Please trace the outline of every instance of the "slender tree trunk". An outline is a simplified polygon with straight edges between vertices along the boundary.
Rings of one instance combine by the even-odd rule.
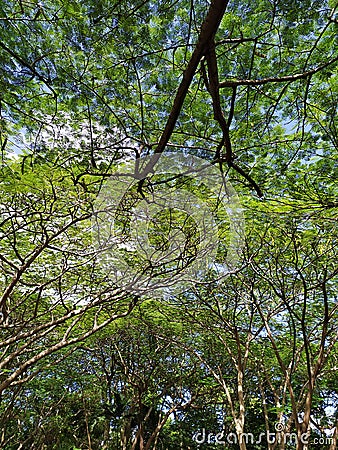
[[[338,423],[337,423],[334,429],[334,433],[333,433],[331,445],[330,444],[329,450],[336,450],[337,446],[338,430]]]

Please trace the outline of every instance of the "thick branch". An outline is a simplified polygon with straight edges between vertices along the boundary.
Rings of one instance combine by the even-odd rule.
[[[162,153],[169,140],[177,121],[185,98],[199,63],[202,57],[206,52],[209,47],[210,41],[212,40],[216,33],[227,7],[228,1],[219,0],[212,1],[207,15],[202,25],[201,30],[197,44],[186,69],[183,75],[183,78],[177,91],[171,111],[164,130],[156,149],[155,148],[155,153]]]
[[[143,171],[139,176],[140,180],[144,179],[153,169],[161,154],[164,150],[173,132],[186,96],[189,88],[201,59],[208,50],[210,43],[213,39],[217,31],[228,4],[228,0],[212,0],[208,13],[202,25],[200,35],[194,51],[183,74],[182,80],[176,94],[166,125],[155,150],[155,154]],[[142,180],[140,183],[139,190],[142,190]]]

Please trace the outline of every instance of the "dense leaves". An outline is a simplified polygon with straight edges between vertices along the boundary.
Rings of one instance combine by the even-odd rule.
[[[1,149],[0,308],[0,385],[1,449],[182,449],[212,448],[267,449],[309,448],[302,438],[311,432],[310,444],[333,450],[337,441],[337,313],[337,203],[338,5],[335,0],[171,1],[19,1],[3,0],[0,6],[0,145]],[[246,223],[246,233],[236,266],[220,284],[213,269],[183,291],[147,296],[123,290],[103,264],[101,252],[93,243],[92,221],[95,216],[95,201],[106,181],[138,156],[158,155],[167,151],[193,155],[219,167],[221,179],[230,180],[240,198]],[[162,211],[147,228],[151,245],[157,250],[169,247],[169,229],[190,237],[177,268],[194,259],[200,242],[195,221],[179,209]],[[135,186],[120,205],[118,225],[127,229],[131,222],[126,207],[150,195],[159,183],[176,186],[187,183],[200,201],[206,189],[190,184],[186,173],[166,180],[150,176]],[[127,258],[141,270],[147,262],[124,249]],[[217,253],[218,263],[227,255],[224,245]],[[224,242],[229,229],[227,225],[219,231]],[[268,439],[278,429],[280,441]],[[293,434],[293,443],[284,439]]]

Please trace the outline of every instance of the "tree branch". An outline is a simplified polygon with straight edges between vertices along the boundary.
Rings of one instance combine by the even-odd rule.
[[[183,74],[183,77],[178,89],[166,124],[159,141],[155,150],[155,155],[147,165],[140,176],[140,179],[144,179],[151,171],[158,160],[160,155],[164,150],[173,132],[186,96],[189,88],[201,59],[205,54],[209,48],[210,42],[214,38],[227,7],[228,3],[228,0],[212,0],[208,13],[202,25],[200,35],[194,51]]]
[[[225,160],[228,166],[236,171],[247,180],[257,193],[259,197],[264,196],[260,188],[253,178],[235,163],[233,154],[229,131],[229,125],[231,122],[235,104],[236,91],[234,88],[228,121],[228,123],[223,114],[220,102],[219,87],[219,83],[217,61],[215,49],[215,43],[213,42],[209,49],[209,51],[206,56],[208,68],[209,82],[209,91],[212,98],[214,117],[220,125],[223,135],[222,142],[224,142],[226,152],[225,156]],[[222,148],[218,147],[216,155],[216,160],[221,160],[220,149]]]
[[[227,80],[219,83],[219,88],[242,86],[251,86],[262,85],[270,83],[292,82],[300,79],[304,79],[322,70],[332,64],[338,61],[338,57],[337,57],[311,70],[298,74],[290,75],[279,77],[273,77],[258,79],[243,79]]]

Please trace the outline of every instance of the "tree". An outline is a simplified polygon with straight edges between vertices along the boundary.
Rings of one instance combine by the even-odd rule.
[[[54,166],[52,171],[47,163],[35,161],[30,169],[25,170],[25,158],[20,165],[8,162],[2,169],[2,228],[1,255],[3,295],[1,299],[2,349],[1,367],[3,371],[1,377],[0,392],[10,385],[23,383],[39,371],[44,358],[59,349],[79,343],[117,318],[128,314],[135,305],[135,300],[115,286],[97,264],[95,253],[89,249],[90,223],[91,194],[72,182],[72,175]]]
[[[133,176],[139,183],[116,214],[125,214],[126,235],[134,204],[145,199],[151,203],[151,195],[164,183],[174,188],[189,177],[179,171],[165,180],[156,178],[156,166],[167,151],[197,156],[218,168],[225,193],[230,180],[243,201],[247,224],[246,244],[241,262],[222,287],[218,286],[214,268],[204,272],[199,283],[179,298],[183,305],[182,318],[199,329],[193,340],[188,332],[171,338],[201,363],[197,374],[212,385],[212,405],[222,411],[225,397],[239,437],[252,422],[256,404],[262,403],[255,429],[270,431],[273,419],[285,423],[286,431],[295,429],[299,437],[309,431],[315,413],[336,394],[331,382],[336,376],[336,242],[337,176],[336,172],[337,130],[335,119],[337,100],[337,4],[334,0],[293,2],[272,0],[237,1],[206,0],[168,2],[103,0],[30,2],[5,0],[0,7],[0,144],[2,153],[1,182],[1,326],[0,390],[6,397],[4,411],[12,411],[15,395],[21,396],[24,387],[64,358],[71,358],[86,341],[109,328],[117,320],[129,315],[145,298],[117,285],[102,262],[101,253],[92,243],[92,217],[97,213],[95,200],[106,182],[128,161],[136,161]],[[167,211],[153,220],[152,245],[165,248],[172,220],[196,248],[200,243],[192,217]],[[144,416],[127,440],[141,446],[155,430],[144,431]],[[181,427],[180,421],[168,418],[156,435]],[[219,361],[210,351],[214,344],[227,363],[219,371]],[[151,345],[146,344],[155,366],[159,359]],[[90,412],[84,400],[82,411],[86,426]],[[150,156],[150,162],[140,169],[139,156]],[[216,267],[229,249],[224,248],[216,255]],[[153,408],[163,415],[162,397]],[[156,338],[171,337],[156,327]],[[187,407],[186,418],[201,418]],[[126,359],[114,339],[122,366]],[[134,394],[128,395],[129,408],[136,403]],[[195,254],[179,259],[189,265]],[[189,298],[197,302],[194,308],[188,311]],[[265,357],[260,365],[254,353]],[[103,345],[111,353],[109,338]],[[179,299],[168,296],[175,307]],[[134,255],[133,265],[143,260]],[[128,368],[133,367],[133,359],[128,359]],[[328,427],[335,423],[327,418]]]

